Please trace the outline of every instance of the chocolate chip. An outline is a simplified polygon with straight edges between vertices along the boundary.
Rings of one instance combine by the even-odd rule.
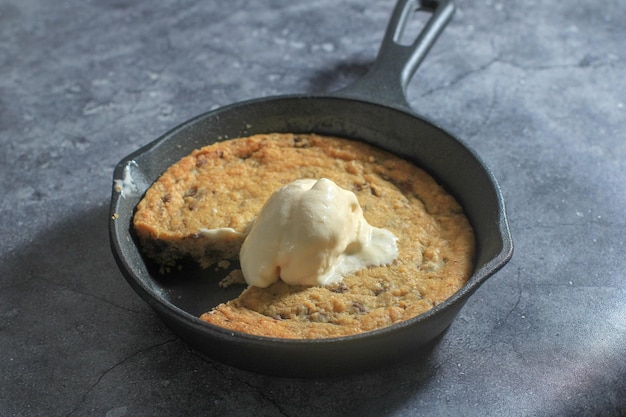
[[[203,156],[199,156],[196,161],[196,167],[199,168],[203,166],[207,163],[207,158],[202,155]]]
[[[382,287],[380,287],[375,289],[374,288],[373,293],[376,297],[377,296],[387,291],[386,290],[386,289]]]
[[[295,136],[293,137],[294,147],[297,148],[305,148],[310,146],[309,140],[300,136]]]
[[[184,197],[191,197],[195,196],[198,190],[198,188],[194,186],[186,190],[185,194],[184,192]]]
[[[363,313],[367,312],[367,308],[363,306],[363,305],[358,302],[353,302],[352,305],[355,309],[362,313]]]
[[[330,288],[330,291],[336,293],[343,293],[347,292],[349,288],[342,282],[343,283],[339,283],[337,286]]]

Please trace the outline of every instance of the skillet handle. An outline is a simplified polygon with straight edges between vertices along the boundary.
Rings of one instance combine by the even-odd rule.
[[[454,14],[455,7],[451,0],[398,0],[393,12],[375,63],[366,75],[344,88],[330,95],[355,99],[362,99],[389,106],[411,110],[406,98],[406,89],[412,77],[443,30]],[[409,17],[416,8],[420,11],[425,11],[433,13],[415,40],[409,45],[404,45],[399,43]]]

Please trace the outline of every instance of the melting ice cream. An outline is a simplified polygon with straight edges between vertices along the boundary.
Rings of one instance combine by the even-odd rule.
[[[248,285],[266,287],[280,279],[290,285],[327,285],[338,282],[347,274],[366,267],[392,263],[398,256],[396,237],[388,230],[374,227],[367,223],[355,194],[338,186],[330,180],[324,179],[308,179],[297,180],[283,187],[270,196],[252,225],[240,251],[241,270]]]

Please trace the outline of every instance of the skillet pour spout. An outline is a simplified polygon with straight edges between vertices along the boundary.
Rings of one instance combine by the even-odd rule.
[[[362,371],[386,364],[411,355],[443,333],[468,299],[487,279],[505,265],[512,256],[513,246],[501,191],[492,173],[475,152],[453,135],[411,110],[405,98],[406,85],[453,14],[455,6],[449,1],[423,1],[418,5],[432,15],[414,42],[407,46],[397,42],[415,5],[414,1],[400,0],[395,7],[376,62],[370,72],[345,89],[325,95],[293,95],[258,99],[235,104],[202,114],[176,127],[151,143],[122,159],[114,170],[115,185],[112,195],[109,229],[112,251],[120,270],[133,289],[148,303],[171,329],[194,348],[215,359],[246,370],[282,376],[312,377]],[[195,149],[215,142],[219,138],[231,138],[269,132],[315,133],[361,140],[402,157],[425,169],[459,201],[474,229],[476,242],[475,270],[465,286],[450,298],[424,314],[379,330],[355,335],[328,339],[296,340],[264,337],[229,331],[198,320],[200,314],[238,295],[218,287],[214,272],[204,271],[201,279],[179,280],[164,280],[143,256],[132,230],[132,219],[135,207],[149,186],[171,165]]]

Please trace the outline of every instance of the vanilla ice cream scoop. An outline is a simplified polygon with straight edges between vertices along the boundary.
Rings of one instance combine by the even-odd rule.
[[[243,243],[240,253],[241,268],[246,282],[252,286],[266,287],[281,279],[290,285],[326,285],[341,281],[345,274],[367,267],[392,263],[398,256],[396,238],[390,231],[369,225],[363,216],[362,210],[354,193],[341,188],[330,180],[323,178],[318,180],[310,179],[297,180],[276,191],[266,202]]]

